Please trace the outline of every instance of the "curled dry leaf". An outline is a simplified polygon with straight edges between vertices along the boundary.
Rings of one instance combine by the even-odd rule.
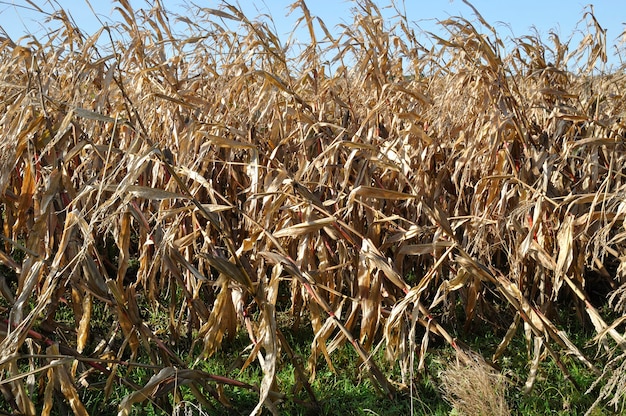
[[[188,384],[201,403],[205,393],[227,405],[228,389],[206,384],[237,385],[187,368],[217,350],[241,329],[249,334],[251,352],[242,368],[259,360],[261,372],[258,407],[276,411],[276,373],[291,361],[302,385],[322,355],[332,370],[335,350],[349,342],[364,370],[388,397],[396,390],[372,357],[375,345],[386,349],[385,357],[399,362],[404,383],[411,383],[415,364],[421,371],[436,337],[457,349],[461,361],[473,357],[448,328],[493,321],[506,330],[493,358],[505,357],[522,325],[530,351],[530,388],[543,359],[552,359],[566,376],[569,363],[559,355],[570,354],[594,374],[598,365],[613,387],[626,384],[619,362],[626,347],[622,333],[623,287],[607,302],[607,292],[623,286],[622,264],[626,253],[623,96],[626,78],[621,72],[601,73],[598,64],[606,61],[606,35],[591,10],[584,15],[585,35],[578,45],[552,34],[548,46],[537,35],[518,37],[505,48],[501,33],[474,9],[476,21],[455,17],[439,22],[445,35],[426,34],[433,45],[426,47],[415,37],[415,25],[401,13],[391,22],[371,0],[360,2],[351,20],[333,30],[315,17],[301,0],[292,5],[311,40],[305,47],[284,41],[266,18],[251,19],[230,3],[214,9],[191,6],[189,16],[172,16],[157,1],[150,10],[135,10],[127,0],[115,6],[120,23],[87,37],[61,9],[53,17],[63,27],[25,45],[0,39],[0,163],[0,292],[6,301],[0,351],[0,367],[12,391],[6,395],[17,413],[35,413],[17,361],[27,338],[43,350],[51,345],[33,332],[39,324],[65,329],[61,350],[114,359],[105,367],[91,366],[82,381],[104,382],[107,399],[119,382],[129,384],[138,367],[122,360],[130,356],[155,371],[150,382],[125,398],[119,412],[125,414],[146,397],[166,397],[178,384]],[[47,358],[31,358],[32,376],[46,378],[42,408],[51,413],[58,398],[80,413],[81,386],[60,368],[48,368]],[[550,312],[577,302],[580,319],[590,319],[597,341],[608,347],[614,366],[587,357]],[[308,375],[301,367],[280,335],[282,321],[313,328]],[[182,358],[173,353],[189,340],[194,347]],[[600,391],[601,400],[622,395],[609,388]],[[67,309],[74,316],[59,325]],[[130,377],[117,377],[122,368]]]

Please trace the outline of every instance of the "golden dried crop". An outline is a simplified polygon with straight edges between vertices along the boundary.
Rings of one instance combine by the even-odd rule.
[[[626,254],[625,212],[624,68],[608,74],[598,70],[606,60],[605,38],[592,13],[586,15],[588,37],[578,46],[552,35],[550,46],[534,35],[517,38],[507,48],[497,31],[478,15],[475,23],[458,17],[441,22],[448,37],[430,36],[431,47],[418,42],[413,25],[401,14],[388,22],[371,0],[358,0],[352,22],[335,35],[298,0],[292,6],[311,39],[301,51],[277,36],[268,20],[251,20],[231,4],[215,9],[195,8],[189,16],[174,16],[159,5],[141,12],[118,0],[119,23],[87,37],[61,9],[55,14],[46,39],[5,40],[0,47],[0,221],[2,228],[0,390],[16,412],[33,415],[32,380],[43,390],[44,412],[57,400],[65,400],[76,414],[86,413],[76,390],[93,378],[104,381],[107,395],[119,381],[135,391],[119,407],[127,415],[134,402],[163,398],[180,385],[190,385],[198,401],[210,405],[211,397],[229,407],[222,383],[259,391],[259,406],[278,414],[277,366],[292,362],[299,382],[316,402],[310,383],[321,356],[332,369],[333,350],[349,342],[382,393],[392,397],[397,387],[370,357],[376,345],[383,345],[390,360],[399,360],[404,386],[423,365],[432,337],[443,337],[468,364],[474,359],[451,330],[463,325],[466,335],[481,321],[492,324],[503,337],[492,360],[497,361],[521,326],[527,336],[531,367],[525,388],[531,388],[540,361],[549,356],[568,374],[559,357],[568,353],[611,381],[602,398],[622,397],[625,383],[619,358],[602,371],[574,345],[555,319],[558,308],[576,308],[582,321],[592,322],[600,342],[619,357],[626,344],[617,327],[599,312],[608,292],[623,286],[622,260]],[[241,329],[249,334],[251,350],[244,367],[257,360],[264,374],[259,388],[197,370],[173,349],[191,336],[195,362],[214,353]],[[311,325],[314,333],[307,369],[299,364],[276,317],[290,315],[295,325]],[[146,386],[135,386],[125,374],[141,361],[154,374]],[[96,312],[108,318],[111,330],[94,332],[91,322]],[[71,310],[73,325],[60,325],[56,316],[61,307]],[[168,317],[164,330],[148,319],[148,309]],[[623,296],[613,303],[621,317]]]

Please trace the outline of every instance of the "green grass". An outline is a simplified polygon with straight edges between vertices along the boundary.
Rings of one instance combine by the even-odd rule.
[[[337,373],[331,372],[323,359],[319,361],[312,387],[318,401],[318,407],[314,406],[304,389],[296,387],[295,369],[284,354],[276,376],[277,390],[286,393],[285,399],[276,404],[281,414],[298,415],[322,414],[371,415],[427,415],[447,415],[456,413],[443,399],[438,382],[439,373],[455,360],[454,350],[433,336],[426,360],[426,371],[415,374],[412,391],[400,391],[393,400],[381,396],[358,364],[357,354],[348,343],[331,355]],[[566,380],[555,362],[549,358],[541,363],[534,387],[529,394],[521,394],[521,388],[529,373],[529,359],[525,340],[521,328],[499,362],[503,371],[512,382],[509,387],[507,401],[513,414],[528,415],[583,415],[596,399],[598,388],[590,394],[584,394],[595,379],[594,374],[572,356],[561,356],[562,361],[569,371],[574,383]],[[256,386],[261,384],[262,372],[256,360],[243,371],[239,371],[249,352],[249,339],[245,330],[241,330],[232,342],[225,342],[221,350],[207,359],[195,361],[201,354],[201,345],[192,350],[191,342],[180,340],[174,352],[188,365],[211,374],[227,377]],[[257,404],[258,394],[242,387],[220,386],[232,406],[229,410],[212,398],[213,408],[200,407],[187,386],[179,387],[175,398],[172,393],[157,401],[148,400],[133,407],[131,415],[164,415],[168,414],[195,415],[248,414]],[[88,379],[89,387],[79,388],[80,398],[90,414],[108,415],[117,413],[120,402],[134,391],[118,381],[113,389],[111,397],[104,397],[105,376],[94,372]],[[470,348],[488,358],[492,355],[503,334],[499,330],[496,334],[491,325],[476,325],[470,334],[463,333],[462,325],[456,325],[454,336],[467,341]],[[289,325],[292,321],[286,312],[280,312],[279,325],[289,344],[305,366],[313,334],[309,325],[301,325],[301,329],[294,331]],[[574,315],[562,313],[557,320],[572,336],[572,341],[590,357],[596,352],[595,347],[584,347],[592,332],[580,325]],[[111,330],[111,314],[95,301],[92,323],[92,339],[103,339]],[[167,329],[167,309],[150,307],[144,299],[141,308],[151,328]],[[145,368],[118,366],[117,374],[141,386],[145,385],[154,373]],[[401,379],[398,364],[385,362],[382,349],[373,358],[383,371],[395,382]],[[73,313],[69,305],[61,302],[56,312],[55,321],[60,328],[73,326]],[[594,410],[593,415],[610,415],[616,413],[601,407]],[[53,414],[61,414],[69,408],[57,404]],[[10,412],[8,406],[0,401],[0,411]],[[42,391],[35,391],[34,400],[44,397]],[[45,376],[40,375],[39,386],[45,386]],[[92,341],[87,347],[88,352],[96,347]]]
[[[450,347],[433,338],[426,362],[426,371],[415,375],[412,392],[402,391],[392,400],[381,396],[358,364],[357,355],[349,343],[331,355],[337,373],[331,372],[324,361],[320,359],[312,386],[320,407],[314,406],[303,388],[296,389],[295,369],[284,354],[276,378],[278,391],[285,392],[286,396],[277,406],[281,413],[291,415],[334,414],[357,415],[397,415],[402,414],[429,415],[447,415],[456,413],[442,398],[437,375],[456,359]],[[507,401],[513,414],[528,415],[583,415],[596,399],[598,388],[590,394],[584,394],[595,379],[594,374],[573,357],[562,355],[561,359],[579,389],[565,377],[550,357],[541,363],[534,387],[529,394],[522,394],[521,390],[529,370],[527,347],[521,328],[498,364],[513,383],[509,386]],[[258,396],[255,391],[226,385],[221,387],[233,408],[227,409],[211,398],[214,408],[202,408],[186,386],[180,387],[175,398],[172,393],[159,401],[146,401],[133,407],[132,415],[166,415],[177,411],[181,415],[195,415],[248,414],[257,404]],[[227,377],[253,385],[259,386],[263,375],[257,360],[242,372],[238,370],[247,357],[249,340],[246,332],[242,329],[232,342],[225,342],[222,349],[212,356],[196,363],[195,368],[213,374]],[[89,378],[89,386],[79,389],[80,398],[90,414],[108,415],[117,414],[119,403],[133,390],[119,382],[113,388],[111,397],[105,398],[103,389],[106,377],[94,372]],[[492,355],[502,335],[494,333],[490,325],[477,325],[471,334],[462,334],[462,325],[458,325],[458,338],[467,340],[469,347],[487,357]],[[305,367],[313,335],[309,325],[301,325],[301,330],[293,331],[288,325],[290,318],[281,312],[281,330]],[[589,330],[578,325],[574,316],[563,314],[558,319],[573,337],[573,341],[589,356],[596,352],[595,347],[584,349],[590,335]],[[91,324],[96,338],[105,337],[110,329],[110,315],[96,302],[94,306],[94,318]],[[118,366],[117,374],[141,386],[146,385],[153,373],[147,368]],[[143,311],[152,327],[166,327],[167,318],[165,309],[158,310],[145,305]],[[191,366],[201,352],[201,345],[191,351],[191,343],[180,342],[175,352]],[[378,351],[373,359],[393,381],[400,381],[399,367],[384,360],[382,351]],[[72,327],[73,317],[70,306],[61,302],[54,319],[61,326]],[[600,406],[591,413],[595,416],[617,414]],[[53,414],[62,414],[67,408],[58,404]],[[0,401],[0,411],[10,412],[8,406]],[[32,399],[43,398],[43,390]],[[90,352],[96,345],[91,344],[87,348]],[[41,374],[40,387],[45,380]]]
[[[397,415],[401,414],[430,415],[447,415],[456,413],[444,400],[438,386],[438,374],[450,363],[454,361],[454,351],[448,346],[433,339],[434,346],[426,358],[426,371],[415,375],[412,394],[408,391],[400,391],[395,399],[384,398],[378,393],[366,374],[358,365],[357,355],[350,345],[346,345],[331,355],[337,373],[331,372],[324,361],[320,360],[312,387],[318,400],[319,407],[315,407],[303,388],[295,389],[296,379],[294,368],[284,355],[276,377],[279,391],[286,393],[286,397],[276,405],[282,414],[297,415],[331,415],[335,414],[356,415]],[[529,370],[526,343],[520,330],[500,361],[503,371],[514,383],[509,386],[507,401],[514,415],[583,415],[595,400],[596,394],[584,394],[595,379],[594,375],[573,357],[561,357],[575,382],[581,389],[577,390],[572,382],[566,380],[556,364],[549,357],[540,365],[537,380],[530,394],[522,394],[521,390]],[[258,395],[247,389],[225,385],[221,387],[233,408],[227,409],[213,399],[214,408],[207,409],[191,403],[198,403],[187,387],[180,387],[175,398],[171,394],[159,401],[148,401],[134,406],[131,414],[140,415],[191,414],[195,415],[248,414],[257,405]],[[260,385],[263,374],[256,360],[242,372],[238,370],[247,357],[249,340],[246,331],[240,331],[233,342],[225,342],[222,349],[212,356],[198,362],[195,368],[214,374],[227,377],[253,385]],[[81,399],[90,414],[117,414],[119,403],[133,390],[118,382],[109,398],[104,397],[105,376],[95,373],[89,379],[89,387],[79,389]],[[484,328],[491,328],[486,325],[478,327],[472,336],[464,335],[472,349],[490,357],[498,343],[500,334],[495,334]],[[303,325],[301,330],[293,331],[288,327],[281,328],[289,343],[305,365],[313,335],[309,326]],[[129,369],[120,365],[117,374],[139,385],[145,385],[153,374],[151,370],[139,367]],[[374,355],[374,361],[395,381],[401,380],[398,366],[384,361],[382,350]],[[95,308],[92,329],[103,335],[110,326],[103,308]],[[200,354],[200,345],[192,352],[190,344],[181,343],[176,352],[182,360],[191,364]],[[62,303],[57,310],[56,319],[58,323],[71,325],[72,316],[70,307]],[[153,309],[145,308],[151,324],[161,327],[167,318]],[[582,348],[589,334],[581,327],[569,328],[576,337],[572,340]],[[610,415],[615,413],[600,407],[592,415]],[[565,316],[561,318],[563,325],[571,325],[571,317]],[[59,415],[67,409],[61,406],[54,411]],[[0,405],[0,411],[10,411],[5,405]],[[591,354],[596,351],[592,349],[584,352]]]
[[[412,401],[414,415],[443,415],[454,414],[449,404],[444,401],[438,387],[438,373],[454,359],[454,352],[448,347],[434,348],[427,358],[427,371],[416,375],[414,382],[413,397],[406,391],[401,393],[393,400],[381,397],[359,367],[355,366],[357,356],[350,346],[345,346],[331,356],[338,373],[330,372],[325,363],[318,365],[316,380],[311,384],[319,401],[319,408],[314,408],[303,390],[294,391],[295,378],[293,365],[285,364],[277,374],[278,389],[287,393],[287,397],[278,406],[281,414],[298,415],[322,414],[371,415],[389,415],[410,414]],[[514,414],[531,415],[582,415],[594,401],[595,395],[586,395],[584,391],[594,380],[594,375],[574,359],[569,357],[562,358],[576,383],[584,389],[578,391],[571,382],[565,379],[556,364],[549,359],[540,365],[538,380],[530,394],[524,395],[519,391],[528,373],[528,362],[524,340],[519,335],[514,341],[502,360],[503,370],[512,379],[518,379],[517,385],[510,386],[507,400]],[[238,372],[236,363],[246,359],[240,354],[247,344],[247,336],[242,331],[234,341],[216,354],[198,364],[201,369],[210,373],[229,377],[257,386],[262,379],[262,373],[256,362],[242,372]],[[232,405],[231,414],[248,414],[257,404],[257,394],[242,388],[225,386],[224,391]],[[305,358],[310,335],[304,332],[290,335],[289,339],[299,355]],[[225,413],[225,409],[216,403],[214,409],[198,409],[178,404],[192,414],[217,415]],[[136,414],[167,414],[153,403],[146,402],[144,406],[135,406]],[[388,374],[397,380],[399,376],[399,369],[384,361],[379,352],[374,358]],[[476,337],[470,346],[474,349],[486,352],[494,337]],[[609,415],[614,413],[600,407],[593,415]],[[101,410],[114,409],[110,404],[107,408],[98,407],[95,399],[92,408]],[[196,402],[191,395],[183,396],[183,401]],[[122,394],[108,402],[112,403],[121,400]],[[136,381],[141,383],[141,376],[137,376]]]

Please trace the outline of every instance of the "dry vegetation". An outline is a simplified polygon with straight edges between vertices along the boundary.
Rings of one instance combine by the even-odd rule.
[[[480,415],[506,416],[511,414],[505,400],[506,380],[501,374],[494,373],[494,370],[479,357],[472,359],[466,359],[464,365],[457,362],[442,373],[441,382],[445,398],[451,403],[458,414],[467,416]]]
[[[356,2],[353,20],[335,36],[298,1],[292,7],[311,39],[302,50],[278,38],[267,20],[251,21],[233,6],[191,10],[186,17],[167,14],[156,0],[151,10],[133,10],[125,0],[115,3],[120,22],[87,38],[61,9],[52,16],[51,32],[43,39],[2,40],[0,55],[0,206],[2,230],[1,262],[0,391],[16,412],[35,415],[34,391],[46,415],[55,401],[65,401],[76,414],[87,414],[78,392],[99,379],[108,395],[121,382],[134,391],[121,403],[120,414],[127,414],[134,403],[175,393],[186,384],[200,404],[229,405],[220,385],[239,382],[200,371],[197,364],[242,330],[249,334],[251,349],[245,367],[257,360],[263,372],[257,411],[278,412],[277,367],[292,362],[300,385],[316,400],[309,382],[320,362],[332,367],[334,350],[350,343],[384,396],[410,387],[434,338],[449,343],[468,364],[475,357],[458,337],[479,325],[491,325],[502,340],[494,356],[484,357],[495,366],[516,333],[525,332],[531,370],[517,388],[531,389],[541,360],[553,360],[567,374],[562,357],[570,354],[599,376],[598,398],[621,406],[625,389],[626,341],[623,336],[626,191],[625,80],[622,71],[600,76],[594,69],[606,59],[604,34],[591,12],[583,16],[587,35],[578,46],[552,35],[548,44],[534,35],[515,39],[507,49],[496,31],[478,15],[474,23],[457,17],[440,23],[449,33],[429,47],[418,43],[414,27],[400,13],[393,21],[383,20],[377,6],[367,0]],[[559,311],[574,311],[583,325],[592,325],[600,355],[587,358],[559,323]],[[309,324],[315,334],[306,366],[300,364],[276,320],[280,314],[295,326]],[[390,380],[369,356],[377,346],[401,366],[401,380]],[[135,386],[126,375],[141,361],[154,375],[147,386]],[[164,328],[156,329],[146,311],[159,310],[168,318]],[[108,317],[109,331],[95,331],[91,322],[96,313]],[[70,309],[73,326],[58,323],[59,309]],[[175,352],[185,344],[190,358]]]

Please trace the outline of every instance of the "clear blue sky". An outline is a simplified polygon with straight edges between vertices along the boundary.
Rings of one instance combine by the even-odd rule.
[[[531,28],[535,27],[546,43],[551,29],[564,40],[568,39],[583,16],[587,1],[575,0],[519,0],[513,1],[475,0],[471,2],[489,23],[495,26],[502,38],[516,37],[531,33]],[[462,16],[474,21],[473,11],[460,0],[404,0],[395,0],[396,4],[405,8],[408,19],[423,30],[439,33],[436,22],[451,16]],[[28,10],[32,7],[24,0],[0,0],[0,26],[15,40],[27,33],[37,36],[46,33],[42,26],[46,15]],[[607,33],[608,55],[613,55],[620,36],[626,27],[626,3],[622,0],[594,0],[593,4],[596,17]],[[279,34],[289,33],[300,11],[286,18],[287,9],[293,0],[267,0],[263,1],[242,0],[238,2],[248,17],[254,17],[261,13],[268,13],[272,15]],[[355,7],[354,2],[341,0],[308,0],[307,4],[312,14],[321,17],[331,31],[338,23],[351,23],[351,9]],[[84,0],[58,0],[54,2],[67,10],[82,29],[90,35],[101,27]],[[120,16],[112,11],[116,3],[111,1],[91,0],[91,4],[103,21],[115,22]],[[166,8],[181,14],[184,0],[161,0]],[[387,7],[391,0],[374,0],[386,16],[391,16],[395,13]],[[216,9],[220,2],[216,0],[195,0],[194,3]],[[32,0],[47,12],[55,9],[48,0]],[[147,7],[144,0],[130,0],[134,8]],[[609,58],[611,63],[618,63],[617,57]],[[585,29],[581,22],[578,29]]]

